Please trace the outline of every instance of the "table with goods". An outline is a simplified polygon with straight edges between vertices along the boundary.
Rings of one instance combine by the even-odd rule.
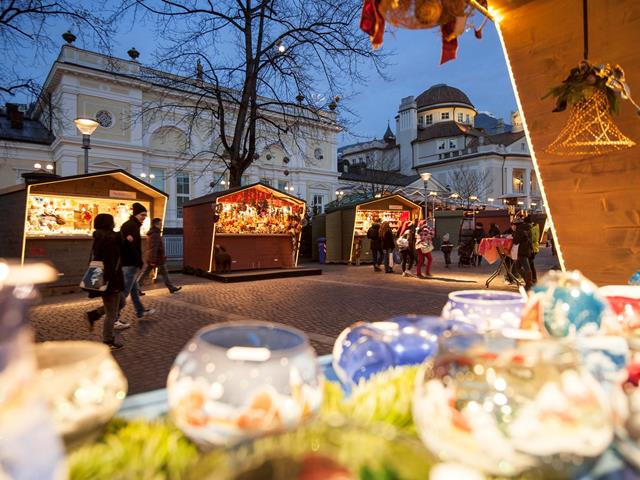
[[[476,290],[452,292],[439,317],[406,315],[379,322],[356,322],[337,336],[332,355],[318,359],[304,332],[272,322],[227,322],[204,327],[182,348],[167,378],[167,389],[126,397],[126,380],[105,346],[94,342],[47,342],[33,345],[29,329],[15,318],[26,318],[28,305],[36,297],[32,275],[18,274],[21,269],[0,264],[1,291],[0,448],[0,478],[301,479],[326,479],[637,478],[640,473],[640,278],[633,278],[630,285],[597,287],[578,272],[549,272],[525,299],[519,293]]]
[[[493,280],[503,275],[506,280],[512,284],[520,286],[522,282],[516,274],[515,271],[514,263],[510,257],[511,251],[513,244],[513,240],[511,236],[507,235],[508,236],[492,237],[483,238],[478,246],[478,254],[485,258],[489,264],[493,264],[498,261],[498,265],[486,281],[484,285],[488,288]]]

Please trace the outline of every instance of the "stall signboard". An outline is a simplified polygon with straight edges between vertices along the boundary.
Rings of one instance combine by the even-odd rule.
[[[138,197],[137,196],[136,192],[130,191],[113,190],[109,190],[109,197],[114,198],[126,199],[130,199],[134,200]]]

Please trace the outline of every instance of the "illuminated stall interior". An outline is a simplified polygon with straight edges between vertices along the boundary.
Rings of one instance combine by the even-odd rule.
[[[33,183],[26,183],[0,191],[1,209],[6,227],[0,235],[0,257],[20,258],[22,262],[29,260],[50,260],[61,274],[55,285],[73,285],[78,283],[86,267],[92,242],[93,220],[100,212],[113,215],[117,230],[130,216],[133,203],[138,202],[147,208],[149,215],[141,231],[143,236],[149,228],[151,217],[164,218],[167,196],[163,192],[122,170],[67,177],[42,177]]]
[[[291,268],[297,266],[301,222],[305,215],[306,207],[304,201],[263,184],[258,183],[208,195],[192,200],[184,205],[184,266],[211,272],[221,270],[216,268],[216,246],[222,247],[231,257],[231,270],[243,270],[273,268]],[[218,221],[214,223],[214,215],[218,215]]]
[[[491,0],[490,5],[495,9],[507,61],[541,183],[553,224],[560,257],[566,269],[579,269],[590,279],[601,285],[625,283],[640,266],[640,196],[637,189],[640,184],[640,150],[638,146],[596,155],[562,156],[545,152],[572,117],[571,108],[559,113],[552,113],[556,101],[551,97],[542,99],[552,87],[560,84],[584,57],[583,0]],[[636,0],[590,0],[587,9],[588,57],[592,65],[608,64],[621,66],[633,94],[640,97],[640,50],[638,46],[640,27],[640,3]],[[619,112],[610,116],[618,129],[631,140],[640,143],[640,118],[632,102],[620,99],[618,107]],[[586,133],[595,126],[586,119],[573,125]]]
[[[419,205],[400,195],[392,195],[383,197],[344,203],[327,210],[326,216],[327,262],[350,263],[355,263],[357,258],[363,262],[371,262],[370,240],[365,236],[375,217],[379,217],[382,222],[389,221],[391,226],[394,231],[398,230],[404,221],[422,218],[422,209]]]

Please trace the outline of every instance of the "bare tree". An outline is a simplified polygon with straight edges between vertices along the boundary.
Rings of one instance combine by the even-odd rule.
[[[277,142],[291,145],[292,138],[319,122],[336,126],[335,110],[340,94],[345,87],[363,79],[361,69],[366,61],[370,61],[382,74],[383,61],[381,55],[371,49],[367,36],[358,30],[361,3],[357,0],[219,0],[125,0],[124,7],[133,10],[136,16],[149,14],[156,22],[158,33],[165,45],[157,54],[156,70],[145,71],[157,85],[166,87],[167,95],[154,105],[145,105],[145,115],[152,110],[167,112],[168,108],[192,129],[206,128],[211,138],[208,146],[190,152],[190,158],[208,160],[207,165],[222,163],[229,171],[230,186],[240,185],[242,175],[258,157],[260,144]],[[177,89],[186,94],[179,98],[172,94]]]
[[[110,36],[112,32],[113,19],[96,15],[93,8],[89,9],[90,3],[82,0],[0,0],[0,50],[3,56],[0,68],[0,100],[4,101],[19,94],[38,95],[40,88],[37,81],[29,75],[26,66],[36,64],[43,59],[43,55],[60,43],[54,39],[50,35],[55,25],[65,21],[70,28],[82,32],[85,43],[96,44],[103,50],[108,50]]]
[[[470,208],[471,204],[491,190],[492,184],[492,179],[489,171],[483,171],[470,168],[466,166],[459,166],[454,171],[449,173],[449,181],[452,192],[452,195],[458,194],[458,201],[467,208]]]
[[[377,155],[367,159],[366,163],[352,165],[348,167],[348,172],[342,175],[343,179],[349,181],[352,186],[350,192],[366,198],[395,193],[405,185],[399,184],[399,150],[395,148],[391,150],[386,150]]]

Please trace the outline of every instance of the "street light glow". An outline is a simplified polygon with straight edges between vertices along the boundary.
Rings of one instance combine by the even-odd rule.
[[[148,175],[144,172],[141,172],[140,177],[142,178],[146,178],[147,176]]]
[[[41,169],[42,167],[40,163],[36,163],[32,166],[36,169]]]
[[[92,135],[99,125],[99,123],[92,119],[82,118],[78,118],[73,121],[79,131],[84,135]]]
[[[487,201],[491,203],[495,202],[494,201],[494,198],[489,197],[488,199],[487,197]]]
[[[428,182],[432,176],[432,174],[428,172],[423,172],[419,174],[421,178],[424,182]]]
[[[279,53],[283,54],[286,50],[286,46],[285,48],[284,44],[279,44],[277,48]]]
[[[47,164],[46,166],[46,170],[51,171],[55,170],[54,169],[54,165],[50,164]]]

